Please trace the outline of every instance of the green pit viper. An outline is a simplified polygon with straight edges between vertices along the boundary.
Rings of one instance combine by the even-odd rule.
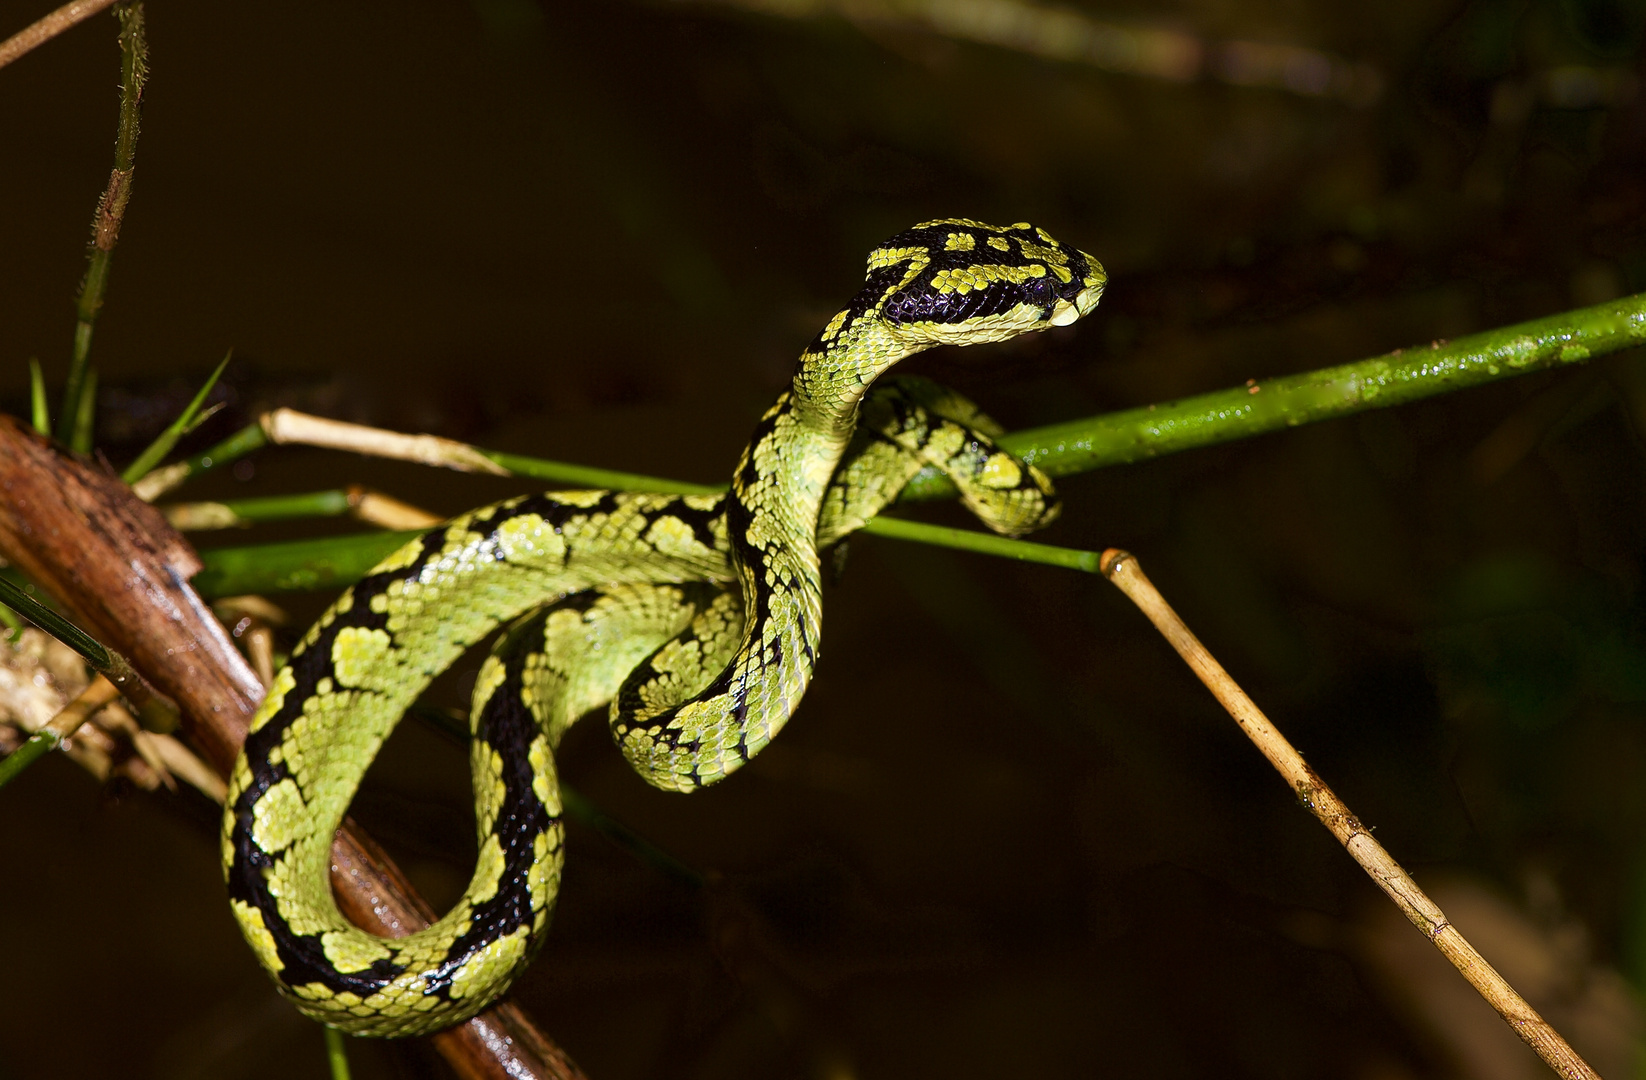
[[[643,778],[662,788],[686,792],[726,777],[771,741],[797,706],[818,660],[821,550],[867,522],[925,465],[944,470],[985,523],[1007,535],[1028,532],[1054,517],[1058,507],[1045,475],[995,447],[996,427],[968,402],[921,379],[894,380],[868,395],[871,384],[895,362],[936,345],[984,343],[1074,322],[1097,305],[1107,279],[1099,262],[1026,223],[1000,228],[960,218],[926,222],[887,240],[870,254],[866,285],[802,353],[792,385],[762,417],[724,495],[572,491],[517,498],[467,513],[399,549],[344,594],[296,646],[256,715],[227,790],[222,857],[234,914],[250,946],[286,996],[312,1018],[358,1035],[401,1036],[429,1033],[473,1016],[503,992],[539,946],[561,875],[563,825],[552,750],[571,721],[608,702],[614,739]],[[329,848],[360,780],[390,731],[431,680],[495,628],[515,618],[480,670],[473,694],[471,760],[479,846],[478,863],[465,895],[434,926],[389,940],[354,927],[339,913],[328,884]]]

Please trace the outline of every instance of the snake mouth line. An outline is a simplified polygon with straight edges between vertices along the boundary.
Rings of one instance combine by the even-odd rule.
[[[1060,301],[1047,321],[1052,325],[1057,326],[1071,325],[1096,307],[1102,295],[1102,285],[1085,288],[1071,301]]]

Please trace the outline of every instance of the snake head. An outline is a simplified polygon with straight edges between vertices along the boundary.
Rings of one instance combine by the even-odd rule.
[[[1101,264],[1090,255],[1059,243],[1044,230],[1023,222],[1004,228],[966,219],[943,219],[922,223],[885,241],[869,257],[869,294],[878,292],[881,321],[901,337],[924,344],[964,344],[1000,340],[1028,331],[1071,324],[1097,306],[1107,280]]]

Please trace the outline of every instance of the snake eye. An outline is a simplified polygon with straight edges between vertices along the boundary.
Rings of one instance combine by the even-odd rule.
[[[1036,306],[1047,308],[1052,307],[1058,299],[1056,285],[1049,275],[1026,279],[1024,283],[1024,291],[1028,302]]]

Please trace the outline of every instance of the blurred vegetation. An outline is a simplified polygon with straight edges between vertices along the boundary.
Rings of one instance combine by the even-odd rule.
[[[236,352],[211,401],[227,406],[178,446],[198,453],[275,404],[615,469],[718,483],[804,343],[854,289],[873,242],[930,216],[1033,221],[1104,259],[1112,281],[1100,311],[1077,327],[997,348],[927,354],[910,366],[963,390],[1015,429],[1287,375],[1646,291],[1646,93],[1640,0],[1442,0],[1377,7],[1265,2],[1049,8],[976,2],[561,5],[524,0],[227,6],[193,2],[151,6],[142,163],[97,327],[98,447],[126,463],[178,415],[227,348]],[[1131,609],[1098,579],[862,537],[828,598],[828,648],[818,684],[784,737],[734,782],[685,800],[645,789],[594,723],[568,737],[561,772],[605,812],[720,884],[701,891],[576,830],[552,940],[516,994],[592,1076],[1371,1076],[1540,1075],[1534,1058],[1382,933],[1382,901]],[[1638,351],[1429,401],[1065,480],[1066,518],[1038,539],[1077,548],[1128,547],[1227,667],[1486,953],[1608,1078],[1631,1074],[1643,1028],[1624,976],[1646,987],[1646,615],[1646,377]],[[31,930],[12,945],[0,1075],[287,1076],[325,1068],[320,1040],[274,997],[232,927],[218,881],[214,810],[201,799],[102,787],[54,757],[6,788],[0,918]],[[68,368],[87,211],[106,179],[118,54],[103,16],[0,71],[2,405],[30,415],[29,356],[58,388]],[[437,903],[457,895],[472,855],[464,757],[427,728],[406,725],[355,807]],[[189,498],[258,498],[362,482],[446,514],[524,489],[515,481],[444,474],[296,448],[269,448],[191,486]],[[443,1076],[420,1047],[354,1044],[357,1076]],[[347,523],[260,526],[258,539],[337,535]],[[292,635],[325,598],[289,596]],[[443,704],[459,704],[473,665],[443,680]]]

